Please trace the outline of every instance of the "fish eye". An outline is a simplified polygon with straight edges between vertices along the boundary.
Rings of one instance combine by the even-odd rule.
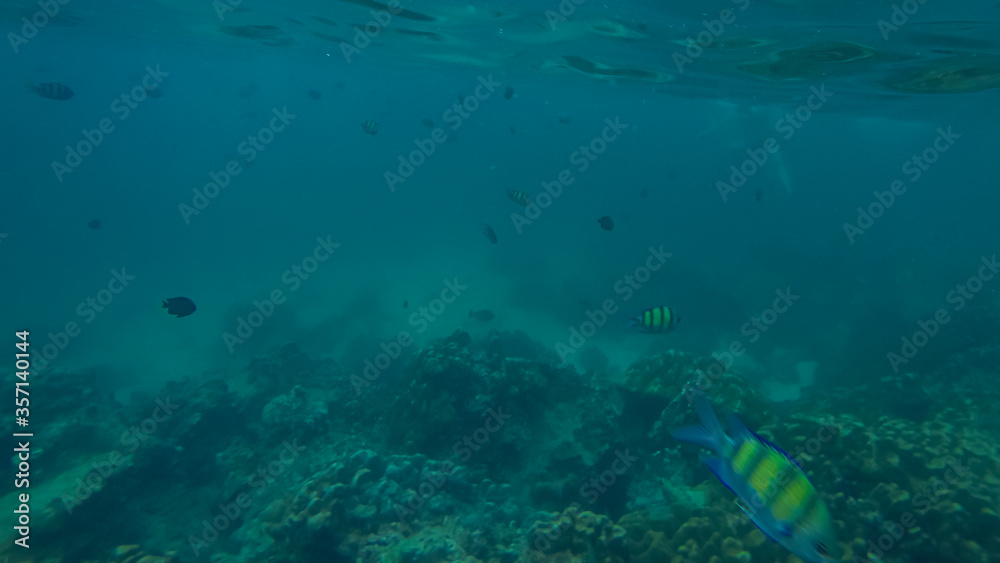
[[[823,542],[819,542],[814,545],[814,548],[818,554],[825,556],[830,552],[827,547]]]

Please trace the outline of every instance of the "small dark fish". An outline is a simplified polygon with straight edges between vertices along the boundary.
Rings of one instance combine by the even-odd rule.
[[[509,199],[514,202],[518,204],[523,206],[527,206],[531,204],[531,201],[528,195],[522,191],[519,190],[507,189],[506,192]]]
[[[680,320],[670,307],[660,306],[645,311],[639,316],[631,319],[632,326],[638,328],[640,331],[648,333],[666,333],[672,331]]]
[[[602,229],[608,231],[612,231],[614,227],[614,223],[612,219],[608,216],[604,216],[600,218],[599,217],[598,221]]]
[[[316,90],[309,90],[307,93],[309,97],[313,99],[314,100],[319,100],[322,98],[322,94],[320,91]]]
[[[375,135],[378,133],[379,125],[376,121],[372,120],[368,120],[362,123],[362,125],[364,132],[370,135]]]
[[[331,19],[319,16],[312,15],[312,18],[320,22],[333,27],[337,27],[338,23]]]
[[[162,307],[167,309],[168,314],[177,316],[178,318],[188,316],[195,312],[196,307],[191,299],[184,297],[176,297],[167,299],[162,302]]]
[[[649,189],[644,187],[640,191],[640,197],[642,198],[646,198],[648,197],[650,193]]]
[[[766,198],[766,193],[763,188],[757,188],[754,193],[755,198],[757,202],[763,202]]]
[[[403,308],[407,308],[408,306],[408,301],[406,300],[404,300],[403,304]]]
[[[424,118],[420,121],[425,127],[429,128],[433,128],[436,126],[435,125],[434,121],[429,118]]]
[[[509,86],[505,89],[504,97],[508,100],[512,99],[514,97],[515,91],[513,87]]]
[[[493,312],[489,310],[482,310],[478,311],[470,310],[469,317],[479,321],[486,322],[493,320],[495,316]]]
[[[74,96],[74,92],[67,86],[61,83],[43,83],[38,85],[29,84],[28,87],[40,96],[44,98],[55,100],[68,100]]]
[[[257,85],[253,83],[249,83],[238,91],[238,96],[242,98],[248,98],[252,96],[258,89]]]
[[[483,233],[492,244],[497,244],[498,240],[497,236],[495,232],[488,224],[484,224],[483,229]]]
[[[102,225],[102,223],[99,219],[95,219],[87,223],[87,226],[92,229],[100,229]]]
[[[143,88],[149,98],[159,98],[163,97],[163,92],[159,85],[149,88],[144,86]]]

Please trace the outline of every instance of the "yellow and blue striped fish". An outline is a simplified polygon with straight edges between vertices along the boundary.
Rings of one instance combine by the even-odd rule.
[[[639,316],[631,319],[632,326],[637,328],[644,332],[651,333],[664,333],[672,331],[680,320],[670,307],[662,306],[652,308],[645,311]]]
[[[514,202],[525,207],[531,204],[531,201],[529,197],[525,192],[518,190],[511,189],[507,189],[506,192],[509,199]]]
[[[693,398],[702,426],[686,427],[671,433],[678,440],[695,443],[714,451],[718,457],[702,458],[710,469],[740,500],[739,506],[765,534],[805,561],[811,563],[825,563],[841,560],[842,551],[833,532],[831,517],[825,504],[798,464],[783,451],[752,432],[734,415],[730,415],[728,433],[724,431],[709,402],[701,392],[695,392]]]
[[[362,127],[365,133],[372,135],[376,135],[378,133],[379,125],[377,121],[371,120],[367,120],[362,123]]]

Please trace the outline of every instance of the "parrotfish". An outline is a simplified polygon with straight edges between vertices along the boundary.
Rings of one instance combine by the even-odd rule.
[[[734,414],[729,417],[728,432],[724,431],[709,402],[700,391],[691,395],[702,425],[678,429],[671,434],[677,439],[698,444],[715,452],[717,457],[702,458],[705,464],[738,497],[741,510],[768,536],[805,561],[811,563],[827,563],[841,560],[842,551],[833,531],[833,525],[829,510],[798,464],[785,452],[751,431]]]

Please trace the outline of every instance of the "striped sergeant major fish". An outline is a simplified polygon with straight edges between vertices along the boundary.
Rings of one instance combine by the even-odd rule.
[[[631,319],[631,326],[635,327],[643,332],[652,333],[664,333],[672,331],[680,320],[673,310],[665,306],[651,308],[643,312],[639,316]]]
[[[379,128],[379,123],[373,120],[367,120],[362,123],[362,128],[364,132],[370,135],[377,135]]]
[[[526,207],[532,203],[529,197],[525,192],[518,190],[510,189],[506,189],[507,197],[512,201],[518,204]]]
[[[68,100],[74,96],[74,92],[67,86],[61,83],[44,83],[36,85],[30,83],[26,85],[28,89],[34,92],[41,97],[54,100]]]
[[[683,428],[672,432],[673,438],[698,444],[715,452],[717,457],[702,458],[706,465],[739,499],[738,505],[762,532],[808,563],[827,563],[841,560],[842,551],[833,531],[831,516],[825,504],[798,464],[786,453],[751,431],[734,415],[729,416],[728,432],[724,431],[707,398],[700,392],[694,392],[692,397],[702,425]]]

